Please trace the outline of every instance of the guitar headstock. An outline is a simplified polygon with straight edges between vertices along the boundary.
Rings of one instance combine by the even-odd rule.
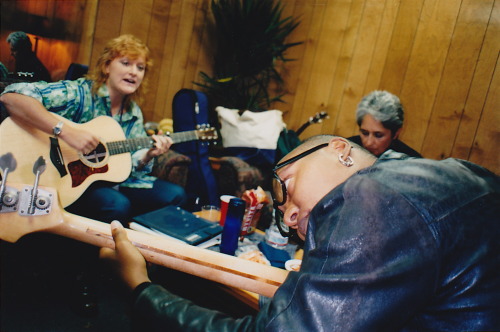
[[[34,78],[34,72],[18,72],[17,71],[16,76],[19,78]]]
[[[38,186],[36,197],[32,200],[32,194],[33,186],[21,184],[12,184],[4,185],[4,193],[0,207],[0,239],[10,242],[16,242],[18,239],[27,234],[46,230],[55,227],[63,222],[61,211],[56,190],[52,188]]]
[[[199,125],[195,131],[197,136],[199,140],[204,141],[216,141],[218,138],[217,130],[213,127],[211,127],[207,124],[205,125]]]
[[[317,123],[321,123],[323,119],[327,118],[329,117],[327,112],[326,111],[323,111],[316,113],[314,116],[309,119],[309,123],[312,124]]]

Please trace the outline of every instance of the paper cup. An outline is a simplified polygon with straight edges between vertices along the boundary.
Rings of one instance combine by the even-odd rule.
[[[223,195],[219,197],[221,201],[220,206],[220,218],[219,222],[221,226],[224,226],[224,224],[227,212],[229,201],[233,198],[237,198],[236,196],[228,195]]]

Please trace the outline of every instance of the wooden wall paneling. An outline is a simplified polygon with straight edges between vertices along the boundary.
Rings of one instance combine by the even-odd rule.
[[[318,20],[322,27],[317,38],[317,42],[315,45],[315,52],[313,62],[309,76],[309,83],[306,88],[306,92],[304,100],[304,107],[300,115],[294,113],[294,118],[299,120],[297,127],[306,121],[312,115],[320,111],[326,110],[328,106],[329,97],[333,81],[333,77],[338,61],[341,45],[333,36],[339,35],[345,28],[346,18],[337,14],[337,5],[338,1],[330,1],[323,5],[321,20]],[[321,125],[316,125],[310,127],[307,131],[307,135],[313,135],[321,132]]]
[[[215,42],[208,28],[208,22],[213,23],[213,17],[210,6],[210,0],[201,0],[199,3],[199,13],[204,15],[200,19],[203,21],[198,22],[198,26],[196,29],[196,33],[199,44],[200,42],[200,47],[196,64],[196,69],[192,80],[201,84],[202,80],[199,73],[202,71],[211,75],[213,66],[213,54],[212,50],[214,47]],[[197,90],[203,91],[202,88],[193,84],[193,88]],[[211,105],[209,100],[209,107],[216,105]]]
[[[168,91],[170,83],[172,82],[173,72],[178,69],[177,64],[174,65],[174,60],[175,52],[177,52],[177,38],[180,22],[183,18],[181,17],[182,7],[182,0],[175,0],[171,2],[167,18],[165,40],[164,38],[163,56],[161,60],[160,75],[156,97],[153,119],[160,119],[164,117],[172,118],[171,105],[172,97],[169,96]]]
[[[41,16],[45,15],[44,7],[41,6],[45,6],[45,4],[39,1],[33,0],[27,0],[25,1],[16,1],[20,9],[34,15],[41,15]]]
[[[500,103],[500,58],[499,58],[496,65],[492,82],[481,117],[471,153],[470,161],[486,167],[497,174],[500,174],[500,150],[499,146],[500,138],[500,113],[499,109]]]
[[[400,96],[405,107],[405,124],[407,129],[402,135],[402,140],[425,156],[425,152],[421,148],[441,78],[444,65],[460,6],[460,0],[447,1],[443,0],[427,0],[424,4],[416,37],[402,91]]]
[[[363,96],[375,90],[380,90],[379,86],[389,52],[396,20],[397,20],[400,2],[391,0],[386,0],[381,20],[381,25],[378,34],[373,54],[370,63],[365,82],[364,91]],[[355,124],[355,134],[359,132],[357,124]]]
[[[169,14],[171,3],[171,1],[155,0],[151,12],[150,33],[148,36],[147,43],[151,51],[151,56],[153,60],[153,65],[151,69],[148,73],[148,88],[147,96],[141,105],[145,121],[160,121],[162,114],[161,109],[158,113],[158,118],[155,117],[157,99],[166,93],[163,90],[161,69],[164,62],[165,52],[171,52],[171,50],[165,47]]]
[[[422,148],[428,158],[442,159],[450,156],[458,129],[465,103],[470,87],[477,61],[488,23],[494,0],[463,0],[452,40],[446,61],[432,113],[429,119],[429,123]]]
[[[143,0],[139,1],[133,0],[125,0],[123,8],[123,11],[119,35],[126,34],[131,34],[143,41],[149,48],[148,40],[148,36],[155,32],[150,31],[151,25],[151,20],[153,8],[153,0]],[[148,106],[152,103],[147,96],[140,102],[141,109],[145,118],[148,118],[151,107]],[[148,74],[148,81],[149,79],[149,71]]]
[[[194,4],[193,8],[194,12],[194,16],[192,28],[192,33],[190,43],[188,47],[188,53],[184,80],[182,84],[183,88],[197,89],[193,82],[198,80],[198,64],[200,60],[200,56],[203,52],[202,40],[206,24],[207,16],[207,2],[204,0],[197,0]]]
[[[69,16],[60,15],[61,9],[63,8],[67,10],[69,9],[70,10],[74,7],[76,7],[74,3],[72,3],[53,0],[45,0],[44,2],[42,1],[37,1],[38,5],[42,7],[40,11],[44,13],[41,15],[49,18],[53,18],[56,17],[58,18],[73,17],[68,15]]]
[[[311,80],[311,73],[314,63],[313,59],[314,59],[318,42],[318,37],[321,30],[321,23],[324,13],[325,3],[314,2],[312,5],[312,10],[310,20],[303,20],[302,23],[306,23],[300,28],[307,29],[307,35],[304,44],[305,48],[303,58],[303,64],[300,69],[300,73],[297,82],[297,87],[293,105],[291,105],[291,111],[284,114],[284,120],[287,125],[287,128],[296,130],[300,126],[302,117],[301,116],[302,112],[308,107],[305,103],[308,91],[307,90]]]
[[[359,33],[359,29],[350,29],[349,25],[351,16],[354,12],[349,2],[341,1],[336,1],[328,6],[328,17],[333,17],[333,20],[328,19],[324,21],[324,26],[322,30],[326,30],[329,32],[325,34],[322,33],[322,37],[328,40],[327,48],[318,49],[319,58],[323,59],[322,67],[316,68],[320,72],[324,72],[324,76],[315,78],[311,81],[310,92],[308,95],[313,96],[307,104],[312,106],[308,110],[307,117],[311,116],[318,112],[326,110],[330,117],[324,120],[321,124],[310,127],[307,133],[307,137],[320,134],[325,131],[329,133],[333,133],[334,121],[338,119],[341,112],[341,108],[335,108],[336,97],[332,96],[335,92],[334,86],[339,83],[335,78],[340,69],[342,73],[343,60],[348,58],[349,66],[352,64],[352,57],[345,58],[342,52],[345,44],[346,37],[350,30],[354,33]],[[332,38],[332,36],[339,36],[339,38]],[[317,82],[322,82],[321,86]],[[334,113],[337,109],[337,114]]]
[[[485,105],[489,87],[495,88],[492,82],[493,75],[497,64],[499,60],[500,44],[500,14],[500,1],[495,1],[489,21],[488,26],[477,64],[469,93],[466,101],[457,136],[454,143],[451,155],[455,157],[468,160],[473,148],[473,144],[478,128],[478,124]],[[499,131],[500,125],[497,121],[496,127]],[[496,110],[500,109],[500,105],[496,104]],[[497,166],[497,173],[500,173],[500,171]],[[497,157],[500,153],[497,151]]]
[[[105,0],[103,1],[99,1],[93,42],[91,56],[91,62],[90,66],[93,67],[96,63],[98,58],[103,50],[106,43],[111,39],[120,35],[121,29],[121,24],[125,1],[123,0]]]
[[[360,30],[362,23],[365,1],[352,1],[348,14],[348,21],[342,37],[342,44],[338,66],[332,78],[334,83],[330,97],[330,106],[327,112],[331,113],[331,122],[326,122],[323,126],[324,133],[339,135],[350,136],[344,133],[346,122],[351,127],[354,120],[353,110],[344,106],[344,100],[349,94],[352,99],[357,97],[352,96],[353,92],[347,84],[355,55],[354,53],[358,42]]]
[[[276,103],[275,108],[284,110],[284,119],[290,129],[296,129],[313,114],[325,108],[332,117],[321,125],[311,126],[301,138],[320,133],[334,133],[347,136],[356,132],[355,109],[362,96],[375,89],[385,89],[399,96],[406,110],[406,120],[402,140],[429,157],[441,158],[449,155],[474,161],[498,172],[499,94],[500,4],[497,0],[387,0],[383,2],[372,0],[284,0],[284,16],[292,14],[302,22],[291,36],[289,41],[305,41],[302,45],[291,48],[287,56],[298,60],[284,65],[283,74],[289,94],[284,97],[286,104]],[[210,43],[206,39],[210,0],[100,0],[53,0],[41,1],[29,0],[12,2],[15,8],[32,14],[50,17],[69,16],[78,23],[69,26],[69,34],[80,29],[80,45],[75,41],[59,41],[43,38],[39,51],[50,66],[61,65],[60,57],[83,59],[92,67],[107,41],[123,33],[135,33],[150,46],[155,66],[149,76],[151,85],[149,97],[142,106],[146,121],[170,117],[172,97],[181,87],[193,87],[192,82],[198,80],[200,70],[211,72]],[[1,59],[10,66],[10,58],[2,45]],[[9,31],[1,31],[0,35],[5,38]]]
[[[169,84],[166,91],[167,102],[163,109],[171,109],[172,100],[176,92],[180,89],[186,87],[185,84],[186,73],[188,66],[188,61],[190,52],[191,42],[194,37],[193,30],[193,25],[194,25],[197,0],[183,0],[181,8],[181,18],[177,32],[175,36],[175,50],[173,60],[171,64],[173,69]]]
[[[372,1],[366,0],[356,39],[356,45],[353,54],[347,78],[345,82],[345,90],[339,115],[337,119],[337,131],[334,133],[341,136],[348,137],[357,132],[357,125],[355,119],[355,111],[358,104],[365,92],[365,85],[370,66],[371,59],[373,58],[376,44],[380,30],[384,9],[385,1]]]
[[[90,65],[91,61],[92,46],[94,34],[96,24],[98,5],[98,1],[89,0],[91,1],[85,1],[85,6],[83,15],[82,28],[77,58],[74,61],[81,64]]]
[[[382,90],[386,90],[394,94],[399,96],[402,88],[415,38],[420,18],[424,0],[401,0],[399,6],[396,20],[394,23],[393,31],[386,60],[379,87]]]
[[[44,1],[38,1],[34,0],[31,7],[33,11],[31,12],[34,14],[42,16],[47,16],[48,14],[46,10],[47,10],[47,3]]]
[[[315,0],[299,1],[294,1],[290,0],[284,6],[283,13],[283,17],[291,16],[295,18],[300,22],[297,28],[291,33],[286,41],[287,43],[294,42],[301,42],[302,44],[293,47],[287,50],[285,57],[292,60],[286,63],[279,69],[285,84],[285,95],[281,98],[284,102],[277,102],[271,108],[282,110],[284,119],[287,119],[295,100],[300,70],[303,64],[304,53],[308,44],[308,37],[307,33],[310,27],[313,8],[315,5]],[[288,129],[294,129],[290,127]]]
[[[123,10],[120,30],[120,34],[132,34],[143,41],[147,43],[148,36],[154,31],[150,31],[151,20],[151,16],[153,5],[153,0],[143,0],[139,1],[135,0],[125,0]]]
[[[191,81],[186,85],[191,87],[194,89],[202,91],[201,88],[194,84],[194,82],[201,82],[199,72],[202,71],[211,73],[212,65],[212,60],[211,62],[212,55],[211,50],[214,46],[209,34],[208,24],[213,21],[210,6],[210,1],[206,0],[198,0],[196,18],[195,16],[194,35],[193,42],[198,44],[197,50],[191,57],[190,63],[192,63],[190,71],[185,77],[191,77]]]

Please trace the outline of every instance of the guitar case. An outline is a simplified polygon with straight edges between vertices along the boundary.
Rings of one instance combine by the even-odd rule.
[[[174,150],[191,158],[192,161],[190,165],[186,187],[186,192],[188,196],[188,205],[186,209],[194,211],[205,205],[219,205],[219,200],[216,182],[209,160],[209,148],[208,143],[199,140],[187,142],[179,143],[172,146]],[[173,124],[174,132],[194,130],[201,126],[205,126],[210,127],[209,122],[208,99],[205,93],[190,89],[181,89],[175,95],[173,99],[172,110]]]

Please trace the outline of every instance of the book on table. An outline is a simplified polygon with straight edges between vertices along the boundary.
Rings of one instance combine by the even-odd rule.
[[[162,236],[170,239],[184,242],[188,244],[204,248],[219,244],[222,232],[222,228],[218,223],[209,221],[204,219],[178,207],[168,206],[163,208],[134,217],[130,224],[130,228],[139,231]]]

